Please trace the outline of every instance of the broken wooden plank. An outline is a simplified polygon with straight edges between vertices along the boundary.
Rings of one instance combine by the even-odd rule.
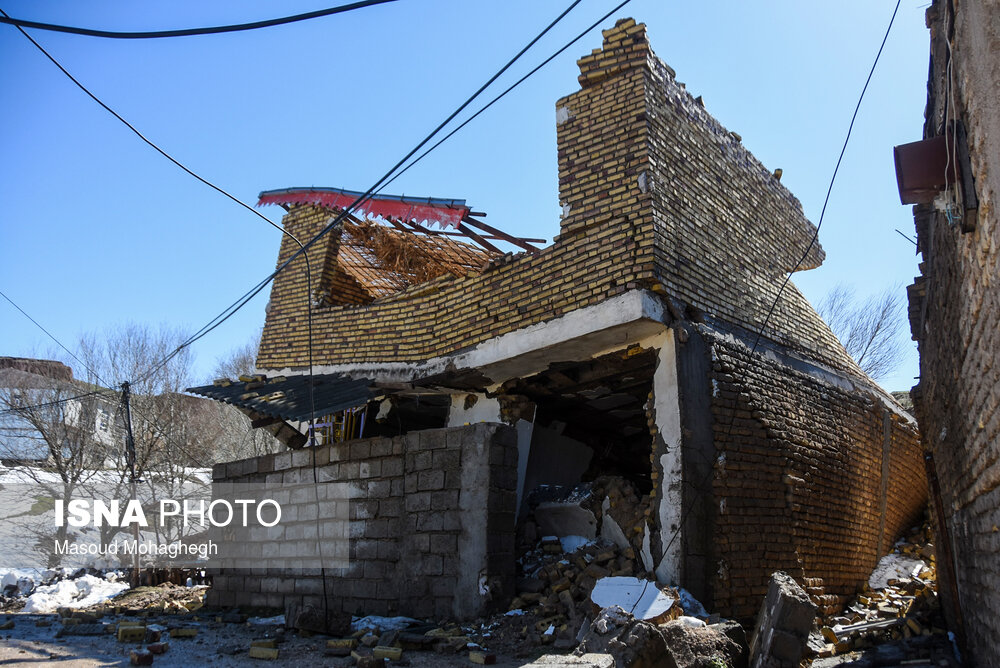
[[[479,229],[493,234],[510,243],[533,253],[537,253],[540,249],[532,245],[525,240],[508,234],[481,221],[479,221],[467,215],[463,217],[463,221]]]

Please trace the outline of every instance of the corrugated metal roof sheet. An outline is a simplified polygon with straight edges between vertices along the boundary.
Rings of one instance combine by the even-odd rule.
[[[236,380],[227,385],[218,381],[212,385],[188,388],[188,392],[220,401],[264,415],[288,421],[308,421],[312,414],[320,417],[365,404],[375,396],[370,388],[374,381],[367,379],[353,379],[340,374],[318,374],[313,376],[313,390],[314,414],[311,409],[309,391],[309,376],[304,375],[267,377],[259,376],[248,382]]]

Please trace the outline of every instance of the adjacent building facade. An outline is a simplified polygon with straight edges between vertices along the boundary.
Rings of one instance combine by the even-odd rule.
[[[903,203],[918,203],[914,210],[922,272],[910,289],[910,315],[913,338],[919,343],[921,380],[912,393],[930,463],[932,507],[936,516],[939,577],[950,626],[966,635],[967,656],[977,666],[1000,666],[1000,469],[1000,216],[997,209],[1000,195],[1000,105],[1000,4],[994,0],[970,3],[936,0],[926,12],[931,36],[931,64],[923,142],[917,143],[912,164],[896,150]],[[906,180],[915,173],[911,167],[921,168],[930,175],[925,183]]]

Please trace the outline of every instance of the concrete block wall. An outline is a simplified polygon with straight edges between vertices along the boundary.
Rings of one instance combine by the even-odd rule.
[[[910,289],[911,328],[920,350],[920,382],[913,392],[915,408],[940,492],[936,507],[938,570],[945,612],[952,627],[966,642],[964,657],[974,666],[1000,666],[1000,393],[1000,142],[1000,107],[996,103],[1000,82],[1000,2],[993,0],[972,4],[936,0],[926,12],[931,35],[931,72],[924,138],[940,136],[945,128],[945,110],[950,96],[949,119],[960,118],[967,132],[969,158],[979,207],[971,219],[974,229],[964,232],[961,224],[952,224],[930,204],[914,206],[922,273]]]
[[[714,610],[747,621],[756,613],[772,572],[780,569],[804,584],[815,602],[828,613],[841,608],[862,585],[878,561],[906,529],[920,522],[926,509],[927,485],[922,453],[915,425],[889,410],[874,395],[806,373],[758,352],[751,357],[749,346],[702,328],[701,333],[710,344],[713,428],[716,453],[712,486],[715,503],[715,553],[717,568],[713,584]]]
[[[326,587],[330,609],[357,614],[406,615],[422,618],[465,619],[476,617],[492,605],[503,606],[513,593],[517,452],[515,430],[502,424],[484,424],[407,433],[399,437],[355,440],[315,448],[320,502],[311,498],[293,499],[283,513],[301,519],[323,519],[327,502],[323,489],[325,482],[348,483],[355,489],[349,512],[349,568],[327,571]],[[262,559],[260,568],[223,570],[215,574],[207,603],[214,605],[284,608],[292,604],[321,606],[324,587],[316,562],[316,522],[308,521],[286,526],[284,522],[259,542],[265,558],[274,550],[279,561]],[[215,482],[309,484],[312,480],[312,451],[308,448],[218,465],[212,474]],[[329,541],[325,554],[330,555],[342,541]]]

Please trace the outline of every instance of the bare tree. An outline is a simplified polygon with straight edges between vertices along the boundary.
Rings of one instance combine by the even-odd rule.
[[[901,292],[898,286],[891,287],[862,301],[857,298],[854,288],[841,283],[834,286],[817,309],[850,354],[866,374],[877,380],[883,378],[893,372],[903,359],[904,345],[900,335],[904,324],[905,314]]]
[[[73,539],[65,525],[59,527],[53,536],[51,523],[35,523],[36,513],[52,509],[55,500],[66,502],[101,473],[97,470],[115,446],[114,414],[116,403],[114,394],[72,378],[69,368],[55,361],[39,360],[14,360],[32,363],[30,367],[9,366],[0,370],[0,457],[24,465],[17,467],[15,478],[24,485],[23,494],[32,506],[17,523],[34,551],[40,554],[48,567],[58,566],[62,558],[54,551],[55,543]],[[58,367],[65,369],[66,374],[53,375],[50,371]]]
[[[254,373],[260,337],[260,330],[258,333],[250,338],[242,345],[235,348],[225,356],[218,359],[213,372],[216,378],[225,378],[236,379],[241,375]]]
[[[249,417],[237,409],[227,405],[218,404],[218,424],[223,427],[224,432],[217,441],[216,457],[221,461],[231,461],[276,452],[284,448],[282,444],[264,429],[256,429],[252,427]],[[227,355],[218,359],[214,369],[214,377],[235,379],[242,375],[254,373],[260,335],[259,331],[242,345],[235,348]]]

